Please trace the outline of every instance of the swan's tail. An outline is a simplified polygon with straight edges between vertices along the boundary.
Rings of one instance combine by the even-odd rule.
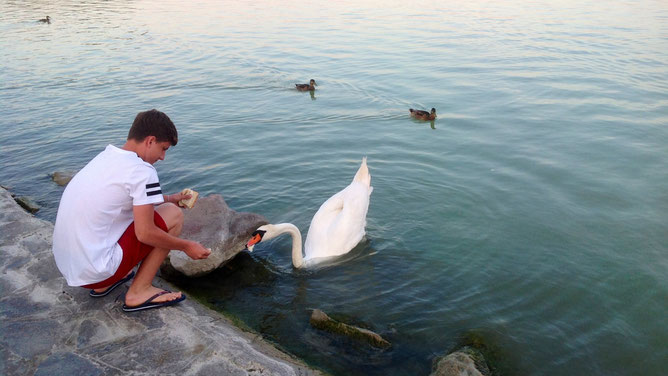
[[[353,181],[357,181],[362,183],[364,184],[368,187],[370,187],[371,180],[371,176],[368,169],[366,161],[368,160],[364,156],[361,165],[356,174],[353,180]]]

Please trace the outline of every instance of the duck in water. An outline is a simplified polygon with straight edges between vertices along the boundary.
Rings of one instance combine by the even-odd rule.
[[[429,112],[422,110],[409,109],[411,116],[412,116],[418,119],[425,120],[433,120],[437,117],[436,114],[436,109],[432,107],[431,112]]]
[[[40,19],[37,21],[40,22],[50,24],[50,18],[47,14],[46,18]]]
[[[297,90],[302,91],[314,91],[317,85],[314,79],[311,79],[309,84],[295,84]]]

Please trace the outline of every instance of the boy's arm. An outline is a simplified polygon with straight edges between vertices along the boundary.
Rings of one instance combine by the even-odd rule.
[[[184,239],[173,236],[156,226],[154,222],[154,208],[153,204],[133,206],[135,230],[136,236],[140,242],[159,248],[173,250],[180,250],[185,252],[191,259],[202,259],[207,258],[210,253],[208,249],[204,248],[200,243]]]

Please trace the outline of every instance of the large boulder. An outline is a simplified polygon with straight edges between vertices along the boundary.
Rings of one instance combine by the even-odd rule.
[[[237,212],[229,208],[221,195],[215,194],[205,197],[200,197],[193,208],[184,210],[184,222],[181,238],[197,241],[212,251],[207,259],[199,260],[192,260],[184,252],[172,250],[163,266],[163,273],[169,275],[172,268],[189,277],[205,275],[218,268],[230,260],[245,248],[246,242],[250,239],[252,232],[262,225],[267,224],[266,218],[258,214],[251,213]]]

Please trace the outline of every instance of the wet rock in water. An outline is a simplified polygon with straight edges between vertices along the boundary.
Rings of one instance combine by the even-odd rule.
[[[205,247],[210,248],[212,252],[207,259],[199,260],[192,260],[184,252],[172,250],[160,269],[167,278],[176,271],[190,277],[205,275],[225,264],[245,248],[246,242],[250,239],[252,232],[262,225],[267,224],[266,218],[258,214],[250,213],[240,213],[230,209],[220,194],[216,194],[205,197],[200,197],[193,208],[184,210],[184,223],[181,238],[200,242]]]
[[[40,209],[39,205],[34,202],[30,197],[24,196],[20,196],[15,198],[15,201],[24,209],[29,212],[34,214],[35,213],[39,211]]]
[[[391,347],[391,343],[386,340],[376,333],[369,330],[339,322],[331,318],[322,311],[318,309],[314,309],[310,319],[310,324],[315,328],[333,333],[340,334],[352,338],[364,341],[375,347],[383,348],[387,348]]]
[[[66,186],[74,176],[76,173],[76,171],[58,171],[51,175],[52,180],[61,186]]]
[[[437,359],[434,369],[430,376],[489,376],[491,373],[481,352],[471,347],[465,347],[457,351]]]

